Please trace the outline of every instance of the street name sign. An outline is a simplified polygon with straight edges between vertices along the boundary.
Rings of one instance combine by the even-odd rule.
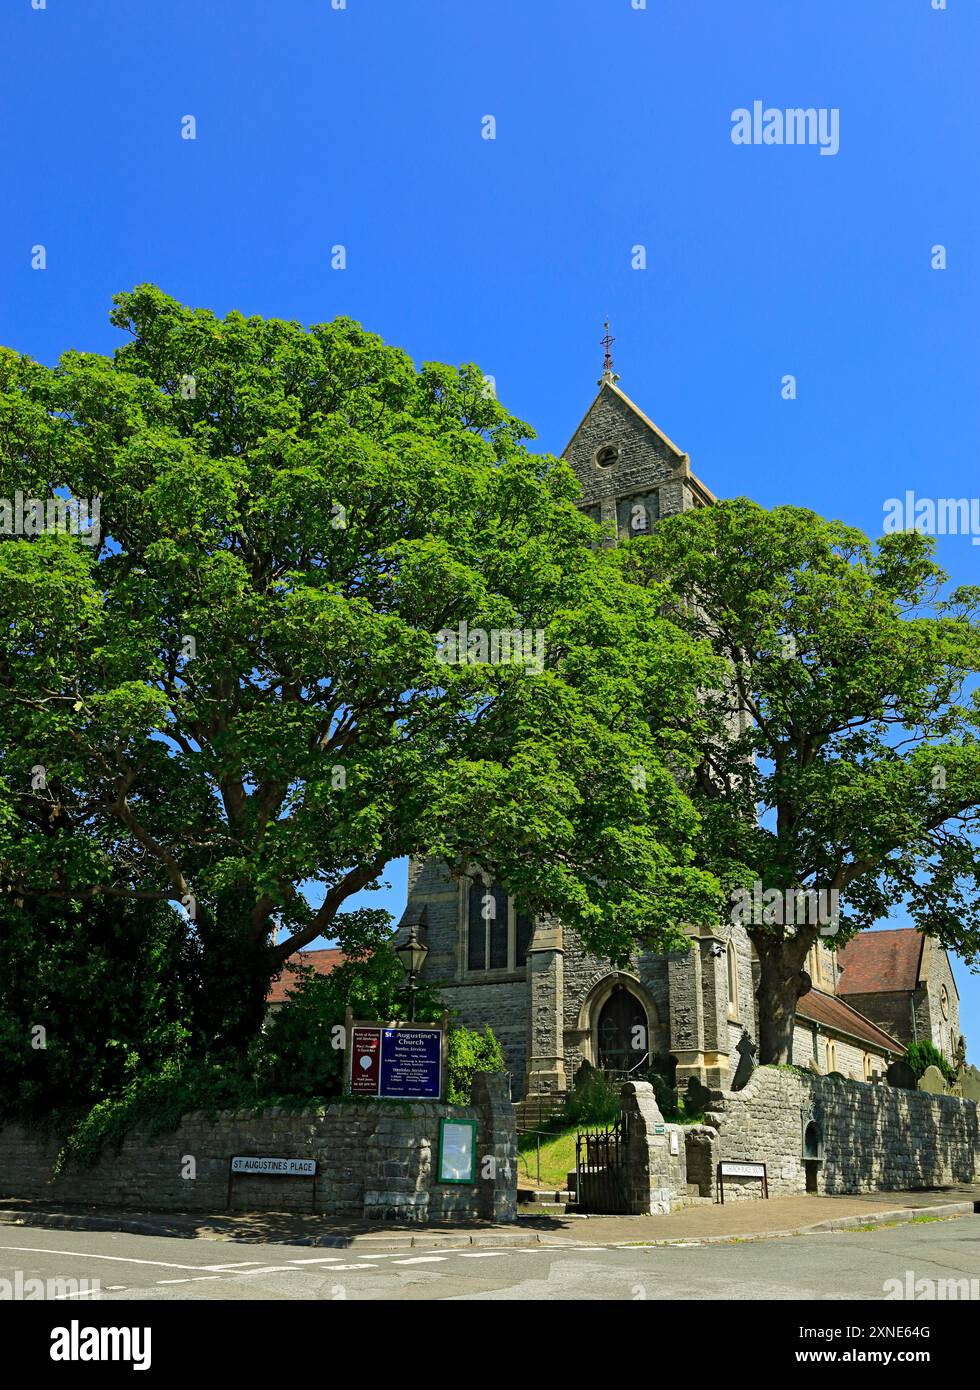
[[[316,1173],[316,1160],[279,1157],[236,1156],[231,1159],[231,1171],[236,1174],[247,1174],[306,1177],[314,1177]]]

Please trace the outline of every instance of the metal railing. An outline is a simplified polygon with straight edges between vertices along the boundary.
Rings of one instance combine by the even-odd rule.
[[[636,1079],[638,1073],[645,1073],[651,1068],[651,1058],[649,1052],[645,1052],[634,1065],[628,1068],[619,1069],[599,1068],[599,1073],[611,1084],[627,1082]]]
[[[555,1130],[543,1130],[527,1126],[517,1125],[517,1136],[532,1134],[536,1137],[535,1149],[536,1161],[536,1181],[540,1187],[541,1181],[541,1149],[542,1135],[547,1140],[555,1137]],[[529,1151],[519,1152],[517,1156],[519,1161],[524,1163],[526,1176],[530,1179],[531,1175],[529,1164]]]

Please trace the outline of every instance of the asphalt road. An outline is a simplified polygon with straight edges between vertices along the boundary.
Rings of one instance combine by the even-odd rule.
[[[180,1239],[22,1227],[0,1227],[0,1280],[74,1280],[78,1285],[45,1285],[46,1296],[73,1302],[124,1300],[481,1300],[670,1300],[839,1299],[884,1300],[889,1280],[956,1280],[973,1280],[972,1297],[980,1298],[980,1218],[969,1216],[868,1231],[842,1232],[722,1244],[663,1247],[583,1246],[362,1253],[196,1239]],[[99,1280],[98,1293],[86,1292],[80,1281]]]

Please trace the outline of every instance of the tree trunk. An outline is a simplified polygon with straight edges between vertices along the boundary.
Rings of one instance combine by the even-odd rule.
[[[811,941],[798,938],[780,940],[762,932],[757,934],[749,932],[758,952],[760,967],[760,979],[758,992],[759,1042],[759,1064],[791,1064],[793,1059],[793,1040],[797,1000],[811,988],[810,978],[802,968]]]
[[[224,1051],[243,1053],[260,1030],[265,1014],[265,1001],[271,977],[278,968],[265,938],[256,938],[251,923],[251,896],[231,890],[219,893],[214,911],[202,910],[195,925],[198,950],[196,995],[194,1012],[197,1041],[207,1052]]]

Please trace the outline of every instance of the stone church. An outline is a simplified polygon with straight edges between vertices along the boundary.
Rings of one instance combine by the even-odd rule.
[[[758,1037],[756,1005],[757,967],[745,928],[731,924],[691,931],[691,951],[669,955],[641,954],[622,971],[588,953],[573,933],[553,919],[523,917],[499,884],[486,884],[480,875],[456,880],[436,861],[412,861],[409,873],[409,899],[399,932],[414,925],[429,949],[422,976],[440,988],[447,1005],[469,1027],[490,1026],[502,1044],[512,1079],[512,1099],[565,1092],[583,1061],[616,1074],[641,1076],[654,1058],[674,1057],[679,1087],[692,1077],[713,1088],[730,1088],[742,1049]],[[582,483],[584,510],[622,538],[643,531],[665,516],[712,503],[713,494],[691,471],[689,458],[619,388],[608,357],[597,394],[563,454]],[[845,998],[835,954],[820,945],[811,954],[812,991],[800,1001],[794,1045],[795,1063],[868,1081],[904,1051],[905,1032],[887,1008],[876,1013],[863,995]],[[487,894],[493,894],[495,911],[483,910]]]

